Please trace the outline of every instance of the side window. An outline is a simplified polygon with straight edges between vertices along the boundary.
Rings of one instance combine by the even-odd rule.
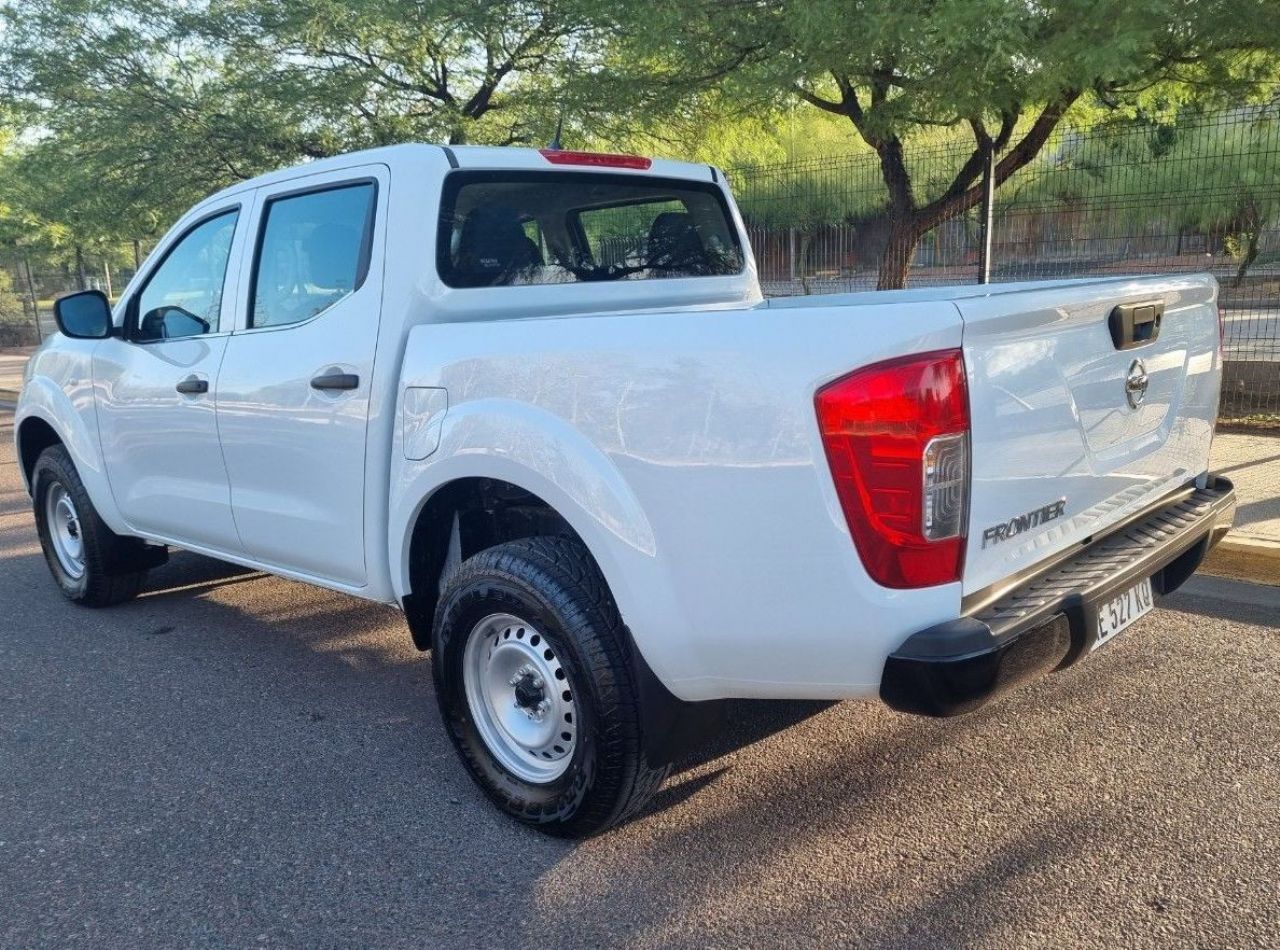
[[[307,320],[354,292],[362,283],[369,263],[375,193],[374,183],[367,182],[273,199],[267,203],[253,271],[253,289],[249,327],[285,326]]]
[[[132,329],[132,339],[145,342],[194,336],[218,330],[223,289],[231,246],[238,218],[238,210],[231,210],[204,221],[186,234],[168,252],[138,295],[136,307],[136,323]]]

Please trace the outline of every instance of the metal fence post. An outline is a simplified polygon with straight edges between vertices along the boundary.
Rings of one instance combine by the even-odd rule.
[[[981,220],[982,240],[980,248],[978,283],[983,284],[991,283],[991,260],[994,202],[995,149],[990,142],[987,142],[982,185]]]
[[[39,301],[29,255],[23,255],[23,263],[28,293],[32,308],[32,313],[38,342],[43,343],[43,330],[40,322],[39,307]]]

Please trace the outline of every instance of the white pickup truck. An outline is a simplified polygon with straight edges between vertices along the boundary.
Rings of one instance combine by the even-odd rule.
[[[663,780],[690,716],[724,698],[879,698],[898,710],[943,717],[973,709],[1017,682],[1086,658],[1184,581],[1230,525],[1235,505],[1231,483],[1207,470],[1223,361],[1214,281],[1207,275],[1062,281],[765,300],[725,176],[705,165],[564,151],[404,145],[329,159],[245,182],[200,202],[161,241],[113,309],[93,290],[58,300],[59,333],[32,357],[16,416],[16,442],[48,565],[64,595],[100,607],[131,598],[171,545],[403,608],[415,644],[431,651],[440,713],[468,770],[503,811],[556,834],[590,834],[634,813]]]

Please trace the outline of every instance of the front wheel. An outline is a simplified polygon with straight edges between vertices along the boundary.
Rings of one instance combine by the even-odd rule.
[[[54,579],[65,596],[75,603],[93,607],[111,606],[135,597],[141,588],[149,554],[142,540],[115,535],[98,515],[66,449],[58,444],[45,450],[35,464],[32,481],[35,522],[43,551]]]
[[[598,570],[584,547],[570,539],[543,537],[507,542],[475,554],[448,579],[436,611],[433,665],[438,699],[450,736],[473,778],[498,806],[521,821],[556,835],[579,836],[602,831],[639,811],[666,777],[668,764],[649,762],[642,738],[638,691],[620,615]]]

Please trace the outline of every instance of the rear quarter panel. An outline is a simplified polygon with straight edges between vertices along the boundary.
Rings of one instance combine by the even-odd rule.
[[[834,698],[875,694],[886,655],[916,629],[956,615],[959,584],[920,591],[889,591],[868,581],[847,532],[817,431],[812,397],[819,386],[860,366],[907,352],[960,345],[960,323],[951,302],[858,307],[748,308],[427,325],[410,331],[401,384],[446,389],[448,406],[435,452],[420,462],[393,452],[391,550],[399,594],[408,589],[407,548],[414,517],[431,493],[454,478],[472,475],[504,478],[541,496],[573,525],[596,557],[644,657],[673,692],[688,700],[733,696]]]

